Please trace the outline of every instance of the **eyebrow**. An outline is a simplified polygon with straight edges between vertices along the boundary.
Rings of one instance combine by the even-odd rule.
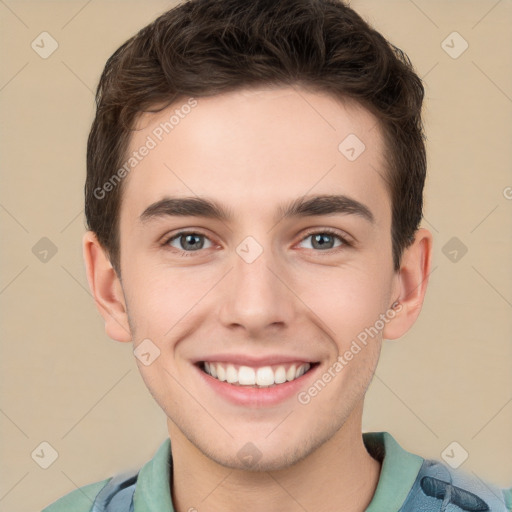
[[[317,196],[300,197],[288,203],[277,208],[275,220],[303,217],[340,214],[345,215],[357,215],[372,224],[375,223],[375,218],[370,209],[362,203],[345,195],[315,195]],[[154,219],[170,216],[189,216],[209,218],[225,222],[231,222],[236,217],[231,210],[212,200],[199,197],[166,197],[147,207],[140,216],[140,221],[144,223]]]

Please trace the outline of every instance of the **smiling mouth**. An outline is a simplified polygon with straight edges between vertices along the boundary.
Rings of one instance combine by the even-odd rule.
[[[249,366],[237,365],[231,363],[202,361],[198,363],[199,368],[204,372],[217,380],[231,384],[235,386],[245,387],[262,388],[275,387],[298,379],[320,363],[314,362],[302,362],[281,364],[254,368]]]

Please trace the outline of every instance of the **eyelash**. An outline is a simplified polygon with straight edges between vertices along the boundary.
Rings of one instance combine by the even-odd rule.
[[[312,249],[315,252],[320,253],[332,254],[344,248],[353,246],[353,244],[335,230],[328,228],[324,228],[324,229],[308,231],[301,239],[299,242],[302,242],[313,235],[324,234],[332,236],[342,242],[342,245],[337,247],[332,248],[321,251]],[[177,249],[169,245],[170,242],[182,236],[189,235],[197,235],[209,239],[208,236],[200,231],[188,231],[184,230],[174,234],[172,236],[165,238],[161,245],[165,248],[167,248],[172,251],[182,252],[189,254],[193,254],[196,252],[201,252],[201,250],[193,251],[187,251],[183,249]]]

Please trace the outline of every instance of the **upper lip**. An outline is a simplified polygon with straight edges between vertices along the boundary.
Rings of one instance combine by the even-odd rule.
[[[255,367],[259,367],[290,363],[298,362],[307,363],[313,363],[318,362],[308,357],[295,356],[291,355],[284,355],[276,354],[256,357],[245,354],[235,354],[231,353],[227,354],[220,354],[220,353],[202,357],[194,360],[194,365],[203,362],[221,362],[230,363],[236,365],[243,365]]]

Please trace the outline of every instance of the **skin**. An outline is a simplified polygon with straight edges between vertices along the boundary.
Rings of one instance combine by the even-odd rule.
[[[159,348],[160,356],[147,366],[135,359],[150,392],[166,414],[174,464],[172,497],[176,510],[245,511],[337,511],[362,511],[369,505],[377,485],[382,464],[367,453],[362,440],[361,423],[364,397],[378,362],[382,339],[397,339],[410,329],[421,310],[431,265],[432,235],[427,229],[418,229],[414,243],[403,253],[400,271],[393,271],[391,236],[391,203],[385,180],[384,147],[377,119],[358,104],[303,89],[285,87],[241,90],[198,100],[197,106],[125,178],[120,216],[120,279],[92,231],[84,235],[83,244],[88,280],[109,337],[136,346],[147,338]],[[256,355],[285,354],[320,362],[320,376],[347,350],[357,335],[375,323],[398,300],[401,307],[392,320],[305,406],[295,396],[273,407],[245,407],[229,403],[203,382],[191,361],[218,352]],[[358,214],[335,214],[275,220],[277,207],[304,195],[344,194],[366,205],[375,218],[373,224]],[[200,217],[164,216],[142,222],[139,215],[150,205],[168,196],[197,196],[216,200],[235,214],[230,222]],[[142,146],[151,132],[186,100],[156,114],[143,114],[131,139],[130,152]],[[337,147],[352,132],[364,142],[366,149],[355,161],[349,161]],[[248,235],[254,238],[264,250],[256,260],[248,264],[235,250]],[[236,454],[248,441],[257,447],[262,457],[248,470]],[[316,234],[329,227],[353,245],[346,245],[327,234],[326,244],[320,248],[306,232],[313,227]],[[164,243],[181,229],[197,232],[203,248],[192,250],[183,238]],[[307,390],[314,381],[305,379],[302,390]]]

